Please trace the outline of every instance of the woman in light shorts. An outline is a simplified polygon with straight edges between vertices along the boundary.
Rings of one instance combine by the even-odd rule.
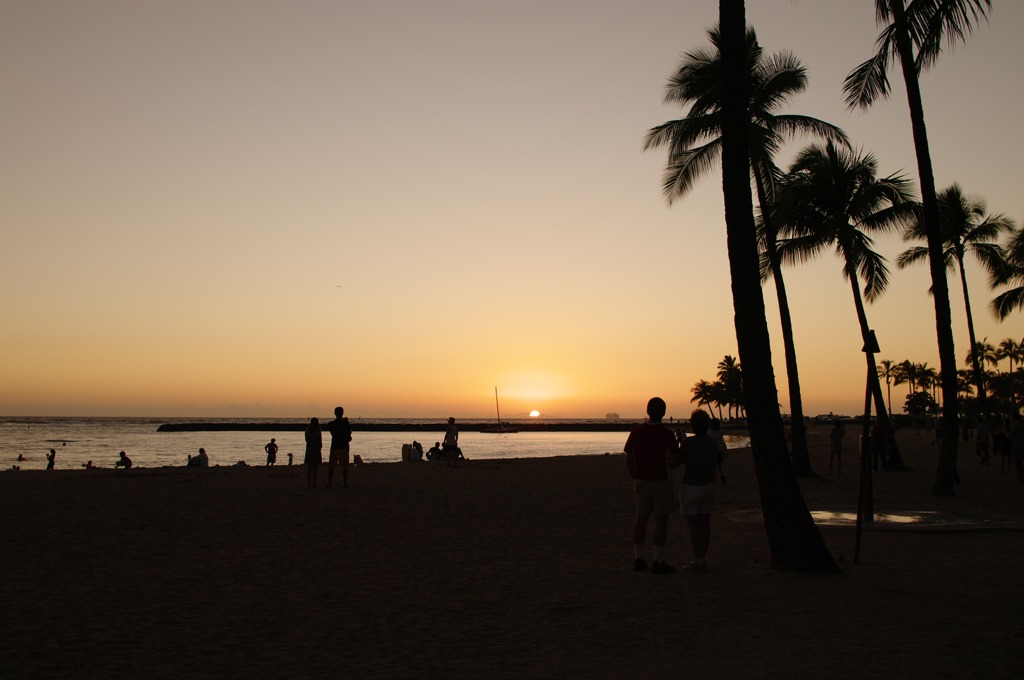
[[[686,570],[702,574],[707,571],[705,559],[710,540],[710,515],[714,506],[715,484],[722,458],[717,443],[708,434],[711,417],[705,412],[698,409],[691,414],[689,424],[694,436],[685,438],[681,444],[680,460],[685,466],[681,489],[681,507],[687,521],[694,558]]]

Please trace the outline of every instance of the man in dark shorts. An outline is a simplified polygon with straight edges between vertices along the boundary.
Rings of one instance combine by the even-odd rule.
[[[343,489],[348,487],[347,481],[350,452],[351,430],[348,419],[344,417],[344,408],[339,406],[335,408],[335,419],[328,424],[327,428],[331,434],[331,442],[329,458],[328,479],[327,487],[331,487],[335,468],[340,465],[342,469]]]
[[[633,535],[635,556],[633,570],[642,571],[647,569],[647,563],[643,556],[647,523],[652,513],[655,518],[654,544],[655,548],[651,572],[655,574],[673,573],[676,568],[664,561],[664,551],[667,535],[668,514],[673,510],[675,503],[672,481],[668,473],[670,461],[679,450],[675,435],[661,423],[667,409],[666,404],[661,398],[655,397],[648,402],[647,409],[649,421],[633,429],[624,446],[628,470],[633,480],[636,511]]]

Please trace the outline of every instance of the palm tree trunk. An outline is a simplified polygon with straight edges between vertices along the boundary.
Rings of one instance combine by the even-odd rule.
[[[781,269],[781,258],[778,253],[776,237],[763,180],[759,172],[754,172],[754,178],[760,205],[765,238],[765,249],[771,263],[779,309],[787,371],[791,413],[791,455],[795,474],[799,477],[811,477],[815,476],[812,470],[806,436],[806,427],[803,414],[801,393],[792,322],[786,289]]]
[[[979,407],[982,417],[987,420],[989,414],[987,400],[987,396],[983,372],[978,357],[977,344],[969,295],[962,252],[957,251],[957,257],[966,311],[969,339],[971,349],[970,354],[975,375],[975,382],[978,393]]]
[[[937,196],[924,116],[923,105],[910,36],[907,29],[904,0],[889,0],[896,26],[896,41],[908,99],[922,195],[923,215],[926,228],[935,312],[943,398],[942,413],[942,439],[935,479],[932,489],[932,495],[953,496],[957,476],[958,414],[956,362],[948,286],[943,258]]]
[[[723,72],[722,140],[723,191],[737,343],[744,370],[743,390],[748,408],[748,425],[761,497],[762,511],[774,569],[813,572],[836,572],[838,568],[808,510],[789,459],[772,367],[771,350],[758,264],[758,254],[749,179],[747,89],[745,34],[745,9],[743,0],[719,0]]]
[[[868,381],[875,410],[876,417],[891,435],[895,432],[890,421],[875,364],[873,354],[866,352]],[[859,288],[855,268],[847,261],[847,276],[850,281],[863,340],[865,348],[871,344],[871,332]],[[894,438],[890,436],[887,469],[904,470],[905,466]],[[843,252],[850,252],[847,248]]]

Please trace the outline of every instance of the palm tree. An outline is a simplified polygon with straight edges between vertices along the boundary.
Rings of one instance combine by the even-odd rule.
[[[973,22],[986,17],[992,0],[911,0],[908,7],[905,0],[875,0],[877,22],[885,27],[876,42],[878,49],[874,56],[856,68],[845,80],[844,90],[848,107],[867,109],[880,97],[887,98],[889,93],[887,73],[890,58],[898,59],[906,89],[921,185],[924,222],[926,226],[943,394],[943,435],[933,494],[952,496],[957,475],[957,405],[956,362],[948,288],[945,273],[938,204],[919,81],[919,73],[933,64],[941,52],[943,43],[963,40],[973,29]]]
[[[997,270],[990,278],[990,287],[995,288],[1002,285],[1010,285],[1017,286],[998,295],[991,303],[991,309],[998,319],[1004,320],[1015,310],[1024,312],[1024,226],[1012,232],[1004,251],[1004,256]]]
[[[725,394],[730,418],[733,418],[733,406],[739,415],[739,409],[743,402],[742,393],[742,369],[736,358],[726,354],[717,367],[717,376]]]
[[[716,401],[716,386],[712,383],[705,380],[699,380],[691,390],[692,397],[690,403],[697,402],[698,408],[702,405],[706,404],[710,408],[712,403]]]
[[[1009,359],[1009,366],[1008,377],[1010,404],[1013,411],[1016,411],[1016,406],[1014,384],[1014,362],[1019,361],[1024,354],[1024,341],[1020,342],[1016,342],[1013,338],[1007,338],[1002,341],[997,349],[997,356],[999,360],[1005,359]]]
[[[890,420],[892,416],[891,399],[891,387],[896,378],[899,369],[898,364],[890,360],[881,360],[876,370],[879,377],[884,379],[886,383],[887,393],[887,406]]]
[[[793,424],[792,430],[793,460],[798,476],[812,476],[806,435],[791,313],[776,246],[777,237],[769,211],[777,172],[773,159],[787,138],[797,134],[806,134],[848,145],[845,134],[836,127],[813,117],[776,113],[777,109],[807,87],[806,70],[795,56],[786,52],[765,56],[752,27],[745,32],[748,82],[748,152],[762,217],[759,235],[765,261],[764,275],[773,274],[780,314]],[[651,129],[646,137],[644,149],[668,147],[669,155],[663,182],[663,191],[669,204],[688,193],[697,180],[711,170],[722,152],[722,63],[720,30],[716,27],[707,31],[712,48],[688,52],[667,86],[666,103],[690,106],[685,118],[669,121]]]
[[[812,518],[802,495],[787,449],[771,358],[771,348],[758,263],[758,250],[750,186],[748,88],[749,73],[745,37],[745,8],[743,0],[719,0],[722,66],[721,126],[722,134],[722,180],[734,316],[739,355],[745,369],[743,387],[748,413],[748,427],[759,486],[764,524],[769,543],[772,569],[809,572],[837,572],[838,568]]]
[[[941,385],[940,377],[936,369],[927,365],[927,362],[923,362],[917,365],[918,380],[922,391],[926,391],[930,392],[933,399],[938,403],[936,389]]]
[[[884,234],[900,227],[914,217],[915,205],[907,180],[897,175],[876,179],[877,163],[873,156],[840,149],[828,142],[825,147],[811,145],[797,156],[783,185],[782,212],[786,217],[787,232],[793,235],[782,246],[784,256],[793,262],[814,257],[826,248],[833,247],[843,266],[843,274],[850,283],[865,348],[873,344],[872,333],[864,307],[864,297],[871,303],[883,293],[888,283],[888,270],[884,257],[872,249],[872,233]],[[889,420],[873,358],[868,354],[869,377],[877,417],[889,428]],[[865,281],[863,299],[858,283],[861,278]],[[901,466],[898,453],[893,464]]]
[[[1013,229],[1013,222],[1003,215],[986,215],[987,210],[983,200],[965,196],[960,186],[956,182],[938,194],[938,202],[944,261],[947,269],[958,268],[960,276],[965,305],[970,346],[974,347],[977,343],[964,263],[965,255],[970,251],[991,274],[997,271],[1001,259],[1002,251],[996,241],[1001,233]],[[914,263],[927,261],[930,254],[926,246],[915,246],[901,253],[896,261],[900,269]],[[927,229],[920,215],[904,233],[904,240],[927,240]],[[983,416],[988,414],[985,391],[979,383],[978,388],[980,406]],[[982,373],[976,359],[972,359],[975,376],[980,377]]]

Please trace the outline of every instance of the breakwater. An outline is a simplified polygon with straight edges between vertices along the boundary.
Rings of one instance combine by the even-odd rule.
[[[303,422],[183,422],[165,423],[158,426],[158,432],[189,432],[252,431],[280,432],[305,430],[307,424]],[[570,421],[548,422],[514,422],[510,425],[520,432],[629,432],[637,425],[639,421],[617,420],[615,421],[594,421],[574,422]],[[446,422],[381,422],[349,420],[353,432],[445,432]],[[484,429],[493,428],[496,422],[458,422],[460,432],[479,432]],[[322,427],[326,427],[326,422],[322,420]]]

